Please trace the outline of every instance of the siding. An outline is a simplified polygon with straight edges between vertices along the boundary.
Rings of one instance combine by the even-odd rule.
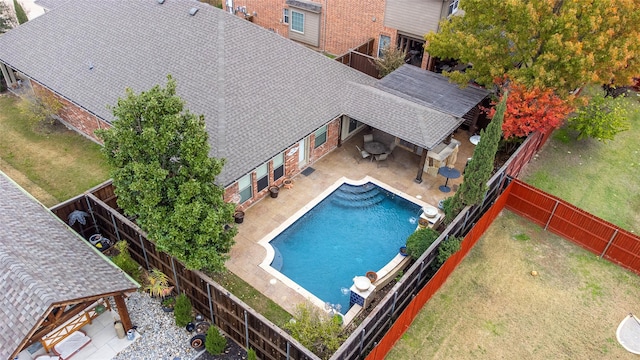
[[[394,28],[403,33],[414,36],[421,40],[425,34],[431,31],[437,31],[439,22],[444,4],[448,6],[448,1],[434,0],[387,0],[385,10],[384,26]]]
[[[301,42],[317,47],[319,46],[320,34],[320,14],[311,12],[291,6],[290,9],[290,24],[292,21],[293,11],[305,14],[304,15],[304,33],[302,34],[295,31],[289,29],[289,39]]]

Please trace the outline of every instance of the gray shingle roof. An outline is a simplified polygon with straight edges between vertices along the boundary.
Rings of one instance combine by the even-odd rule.
[[[138,93],[165,82],[168,73],[178,81],[177,93],[184,99],[189,110],[204,115],[211,146],[210,156],[228,159],[217,181],[226,186],[337,116],[346,114],[381,129],[396,129],[399,136],[411,141],[414,129],[415,121],[425,128],[425,134],[415,143],[424,147],[447,135],[439,132],[451,129],[449,122],[442,122],[443,116],[424,109],[420,99],[408,98],[415,103],[405,109],[398,105],[410,103],[389,94],[384,95],[372,88],[377,80],[247,21],[205,4],[187,0],[167,0],[161,5],[155,0],[76,0],[60,4],[44,15],[30,21],[0,36],[0,60],[107,121],[114,119],[106,104],[114,105],[127,86]],[[196,16],[189,16],[192,6],[200,8]],[[410,128],[402,128],[409,121]],[[395,94],[407,98],[403,93]]]
[[[462,88],[456,84],[449,82],[449,79],[440,74],[418,68],[417,67],[405,64],[390,74],[381,79],[376,86],[377,87],[388,92],[439,111],[458,117],[462,117],[485,98],[490,93],[486,90],[472,85]]]
[[[116,267],[102,256],[53,214],[10,180],[4,173],[0,172],[0,270],[0,294],[0,358],[6,360],[35,326],[52,304],[102,294],[134,289],[138,286]]]

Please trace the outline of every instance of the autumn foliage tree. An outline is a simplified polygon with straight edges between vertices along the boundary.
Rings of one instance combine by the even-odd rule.
[[[558,96],[550,89],[545,90],[535,87],[528,89],[522,84],[512,83],[509,86],[509,96],[507,100],[502,127],[503,137],[507,140],[514,137],[519,138],[525,137],[536,131],[546,133],[560,126],[564,121],[573,108],[568,101],[563,99]],[[493,118],[496,111],[495,107],[489,110],[488,114],[489,118]]]
[[[512,79],[530,88],[555,89],[558,95],[565,97],[572,91],[587,84],[603,85],[613,81],[628,83],[640,66],[640,8],[637,0],[524,0],[516,1],[494,0],[465,0],[459,2],[464,15],[451,17],[441,22],[439,32],[426,35],[427,44],[426,51],[433,57],[457,59],[462,63],[474,65],[463,72],[456,71],[448,74],[454,81],[465,84],[472,80],[489,87],[494,78],[507,74]]]

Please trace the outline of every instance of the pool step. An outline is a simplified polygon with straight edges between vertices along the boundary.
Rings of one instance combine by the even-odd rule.
[[[355,186],[343,185],[336,191],[332,200],[332,204],[345,208],[362,208],[372,206],[378,204],[386,199],[386,194],[374,186]]]
[[[275,252],[274,258],[270,265],[273,268],[277,271],[281,271],[283,263],[283,259],[282,255],[278,249],[277,247],[273,246],[273,244],[271,244]]]

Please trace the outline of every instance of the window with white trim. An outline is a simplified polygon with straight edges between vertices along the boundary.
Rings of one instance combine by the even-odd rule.
[[[450,15],[455,14],[458,10],[459,4],[459,0],[450,0],[449,5],[449,10],[448,15]]]
[[[252,189],[251,174],[247,174],[238,180],[239,193],[241,197],[240,202],[241,204],[252,197]]]
[[[303,33],[304,33],[304,14],[293,10],[291,12],[291,30],[296,32]]]
[[[313,148],[317,148],[327,142],[327,125],[325,125],[317,130],[316,131],[314,135],[315,135],[315,147]]]
[[[259,192],[266,188],[269,184],[268,177],[268,164],[266,163],[257,168],[256,170],[257,186],[257,191]]]
[[[278,180],[284,176],[284,153],[280,153],[273,158],[273,177],[274,181]]]
[[[283,9],[283,23],[288,24],[289,24],[289,9],[285,9],[287,8]]]

